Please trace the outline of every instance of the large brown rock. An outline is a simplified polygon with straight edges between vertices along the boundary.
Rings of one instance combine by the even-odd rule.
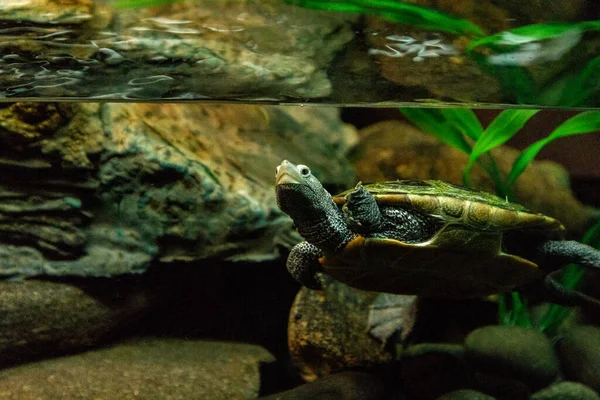
[[[595,390],[600,392],[600,327],[589,325],[580,325],[567,329],[564,333],[562,340],[559,342],[558,351],[564,373],[567,378],[587,385]]]
[[[11,399],[120,399],[138,398],[149,399],[191,399],[244,400],[259,397],[261,364],[274,361],[273,356],[266,350],[256,345],[190,340],[168,339],[139,339],[115,346],[72,356],[39,362],[0,371],[0,398]]]
[[[388,363],[396,357],[393,343],[383,343],[369,332],[369,317],[370,307],[377,297],[377,293],[357,290],[328,278],[324,290],[313,290],[303,287],[298,293],[290,312],[288,332],[288,342],[291,355],[303,378],[308,381],[348,368],[365,367]],[[401,330],[401,337],[405,338],[411,331],[415,321],[416,303],[416,296],[405,296],[407,300],[404,308],[395,310],[404,323]]]
[[[76,282],[71,284],[58,282],[31,280],[20,282],[12,282],[0,281],[0,364],[4,365],[44,356],[55,356],[89,347],[116,336],[124,328],[129,327],[146,315],[147,311],[161,295],[162,288],[145,281],[128,278],[118,281]]]

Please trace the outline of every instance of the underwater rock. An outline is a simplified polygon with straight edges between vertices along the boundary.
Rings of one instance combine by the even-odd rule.
[[[600,400],[600,396],[592,389],[580,383],[576,382],[563,381],[554,384],[535,393],[531,396],[531,400]]]
[[[367,18],[369,30],[378,34],[368,36],[370,46],[369,53],[380,65],[381,75],[387,79],[403,87],[426,89],[431,94],[429,97],[470,102],[476,101],[497,102],[502,99],[499,83],[496,79],[483,72],[474,61],[464,56],[465,41],[443,33],[434,34],[406,29],[401,29],[395,24],[376,18]]]
[[[559,371],[559,363],[550,340],[543,333],[530,329],[513,326],[493,326],[478,328],[468,336],[465,342],[466,359],[476,368],[483,373],[520,380],[534,388],[540,388],[554,381]]]
[[[365,182],[370,182],[401,179],[437,179],[460,185],[462,184],[462,171],[468,160],[467,155],[406,123],[398,121],[384,121],[370,126],[360,131],[360,141],[353,156],[359,179]],[[572,235],[581,236],[589,226],[595,223],[600,214],[598,210],[582,205],[573,195],[570,189],[568,172],[557,164],[549,161],[533,161],[513,186],[513,192],[519,203],[533,210],[553,217],[561,221]],[[519,152],[508,147],[502,146],[491,151],[500,170],[508,172]],[[495,188],[487,173],[478,165],[474,165],[470,175],[473,188],[495,193]]]
[[[481,391],[487,394],[501,399],[520,400],[529,400],[532,392],[531,388],[525,383],[520,380],[494,374],[488,374],[477,371],[472,372],[476,382],[476,388]]]
[[[347,400],[373,400],[384,399],[385,391],[383,381],[375,375],[363,372],[340,372],[340,373],[329,375],[287,391],[264,397],[260,397],[260,400],[322,400],[326,399]]]
[[[18,1],[4,0],[0,10],[0,20],[7,21],[12,21],[20,23],[24,22],[42,24],[80,24],[92,19],[94,4],[94,0],[47,0],[25,1]]]
[[[403,391],[409,398],[433,400],[448,392],[467,387],[472,383],[470,371],[464,359],[464,349],[463,345],[429,343],[424,343],[407,347],[402,353],[401,357],[400,378]]]
[[[139,339],[96,351],[39,362],[0,371],[0,396],[4,399],[43,398],[64,399],[124,399],[128,398],[159,399],[210,399],[221,400],[257,398],[260,387],[260,365],[274,361],[273,357],[267,350],[255,345],[193,340],[164,339]]]
[[[590,387],[600,393],[600,327],[588,325],[582,325],[572,327],[563,332],[563,336],[559,343],[558,350],[558,354],[560,358],[564,374],[568,379],[580,382]]]
[[[299,290],[290,312],[288,334],[288,343],[292,359],[299,369],[302,377],[308,381],[348,368],[357,367],[366,367],[391,362],[394,358],[393,343],[383,343],[369,334],[368,329],[369,307],[376,299],[377,293],[356,290],[332,279],[326,279],[326,287],[322,290],[313,290],[303,287]],[[404,324],[400,337],[405,338],[410,332],[414,323],[416,302],[416,296],[405,296],[414,300],[412,305],[408,304],[404,310],[398,310],[398,314],[403,318]]]
[[[56,356],[83,349],[115,336],[121,328],[129,326],[140,319],[161,294],[161,289],[156,285],[150,285],[128,278],[117,281],[77,282],[68,283],[47,281],[29,280],[21,282],[12,282],[0,281],[0,365],[19,363],[43,356]]]
[[[162,261],[189,261],[216,257],[233,261],[262,261],[279,257],[275,243],[292,231],[290,219],[278,209],[273,188],[275,167],[285,158],[319,166],[316,172],[325,177],[326,184],[334,186],[351,182],[354,175],[351,166],[342,160],[354,129],[341,123],[334,109],[313,110],[307,113],[302,108],[284,109],[253,106],[141,105],[110,105],[105,114],[113,148],[106,152],[99,173],[101,183],[100,194],[105,204],[111,206],[118,219],[115,224],[129,226],[154,244],[160,244],[156,256]]]
[[[466,389],[460,389],[462,390],[457,390],[443,395],[436,400],[495,400],[495,398],[486,394],[477,391]]]
[[[300,239],[293,232],[291,221],[277,207],[273,188],[274,168],[284,158],[319,166],[318,171],[327,185],[339,188],[351,185],[354,180],[353,168],[342,158],[356,136],[353,128],[340,122],[337,110],[300,108],[289,109],[252,106],[117,104],[94,105],[15,104],[0,108],[0,120],[5,128],[0,133],[0,231],[0,277],[20,278],[41,275],[99,277],[144,272],[153,260],[168,262],[216,259],[261,261],[279,257],[279,246],[289,247]]]

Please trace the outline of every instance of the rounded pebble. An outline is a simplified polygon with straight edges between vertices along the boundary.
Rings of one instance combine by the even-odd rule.
[[[463,389],[444,394],[436,400],[495,400],[495,398],[480,392],[473,390]]]
[[[534,330],[520,327],[500,326],[488,326],[477,329],[469,334],[465,342],[466,356],[471,363],[483,373],[516,379],[521,381],[537,389],[545,386],[553,382],[559,371],[559,363],[551,342],[544,334]]]
[[[558,353],[564,373],[567,379],[580,382],[600,392],[600,327],[588,325],[575,326],[565,331],[564,335],[558,346]]]
[[[377,376],[361,372],[352,372],[348,371],[326,376],[310,383],[305,384],[284,392],[259,398],[262,400],[378,400],[384,398],[385,391],[383,382]]]
[[[564,381],[552,385],[533,394],[530,400],[600,400],[600,396],[592,389],[587,386],[577,382]]]

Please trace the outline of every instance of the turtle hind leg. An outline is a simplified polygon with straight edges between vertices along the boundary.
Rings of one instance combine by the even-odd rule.
[[[581,307],[597,311],[600,311],[600,300],[579,291],[567,287],[560,283],[555,277],[556,273],[560,272],[559,270],[549,274],[541,281],[524,286],[519,291],[525,294],[532,295],[541,301],[548,302],[568,307]]]
[[[560,268],[567,264],[572,263],[578,264],[585,268],[600,269],[600,251],[590,246],[574,241],[546,241],[536,248],[538,252],[537,257],[538,265],[548,273],[543,282],[537,289],[544,299],[550,302],[566,306],[576,306],[589,307],[600,310],[600,300],[573,289],[569,289],[563,285],[555,278],[556,274],[560,272]]]
[[[600,251],[590,246],[574,241],[545,241],[537,248],[538,256],[542,259],[537,263],[543,268],[547,268],[551,271],[559,268],[568,263],[576,263],[588,268],[596,268],[600,269]]]
[[[346,202],[343,207],[342,210],[346,218],[348,225],[359,230],[371,230],[381,223],[382,217],[379,208],[375,199],[359,182],[353,191],[346,195]]]
[[[567,288],[554,278],[554,272],[545,277],[544,281],[544,285],[547,291],[555,297],[557,303],[567,306],[580,306],[586,308],[591,308],[600,311],[600,300],[581,292]]]
[[[315,246],[305,241],[295,245],[292,249],[288,257],[286,265],[288,271],[292,276],[296,280],[303,285],[311,289],[322,289],[323,284],[320,278],[319,280],[318,272],[322,272],[322,267],[318,259],[322,256],[322,251]]]

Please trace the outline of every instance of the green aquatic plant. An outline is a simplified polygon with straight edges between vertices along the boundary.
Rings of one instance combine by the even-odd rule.
[[[580,113],[559,125],[546,137],[532,144],[521,152],[512,165],[511,169],[505,177],[501,175],[490,151],[511,139],[538,110],[504,110],[484,129],[473,111],[468,109],[429,109],[401,108],[403,115],[416,126],[447,144],[469,155],[469,160],[463,171],[463,183],[470,187],[470,172],[473,165],[478,162],[488,174],[494,183],[496,192],[499,196],[513,199],[511,187],[544,147],[557,139],[574,135],[600,131],[600,111],[588,111]],[[499,320],[501,324],[531,327],[532,321],[525,302],[518,293],[514,293],[500,295],[498,308]],[[554,304],[535,326],[542,331],[554,332],[569,312],[566,308]],[[562,277],[562,283],[570,289],[575,288],[583,277],[583,270],[577,266],[569,266]],[[582,238],[582,242],[600,247],[600,222]],[[486,157],[485,163],[481,157]]]

